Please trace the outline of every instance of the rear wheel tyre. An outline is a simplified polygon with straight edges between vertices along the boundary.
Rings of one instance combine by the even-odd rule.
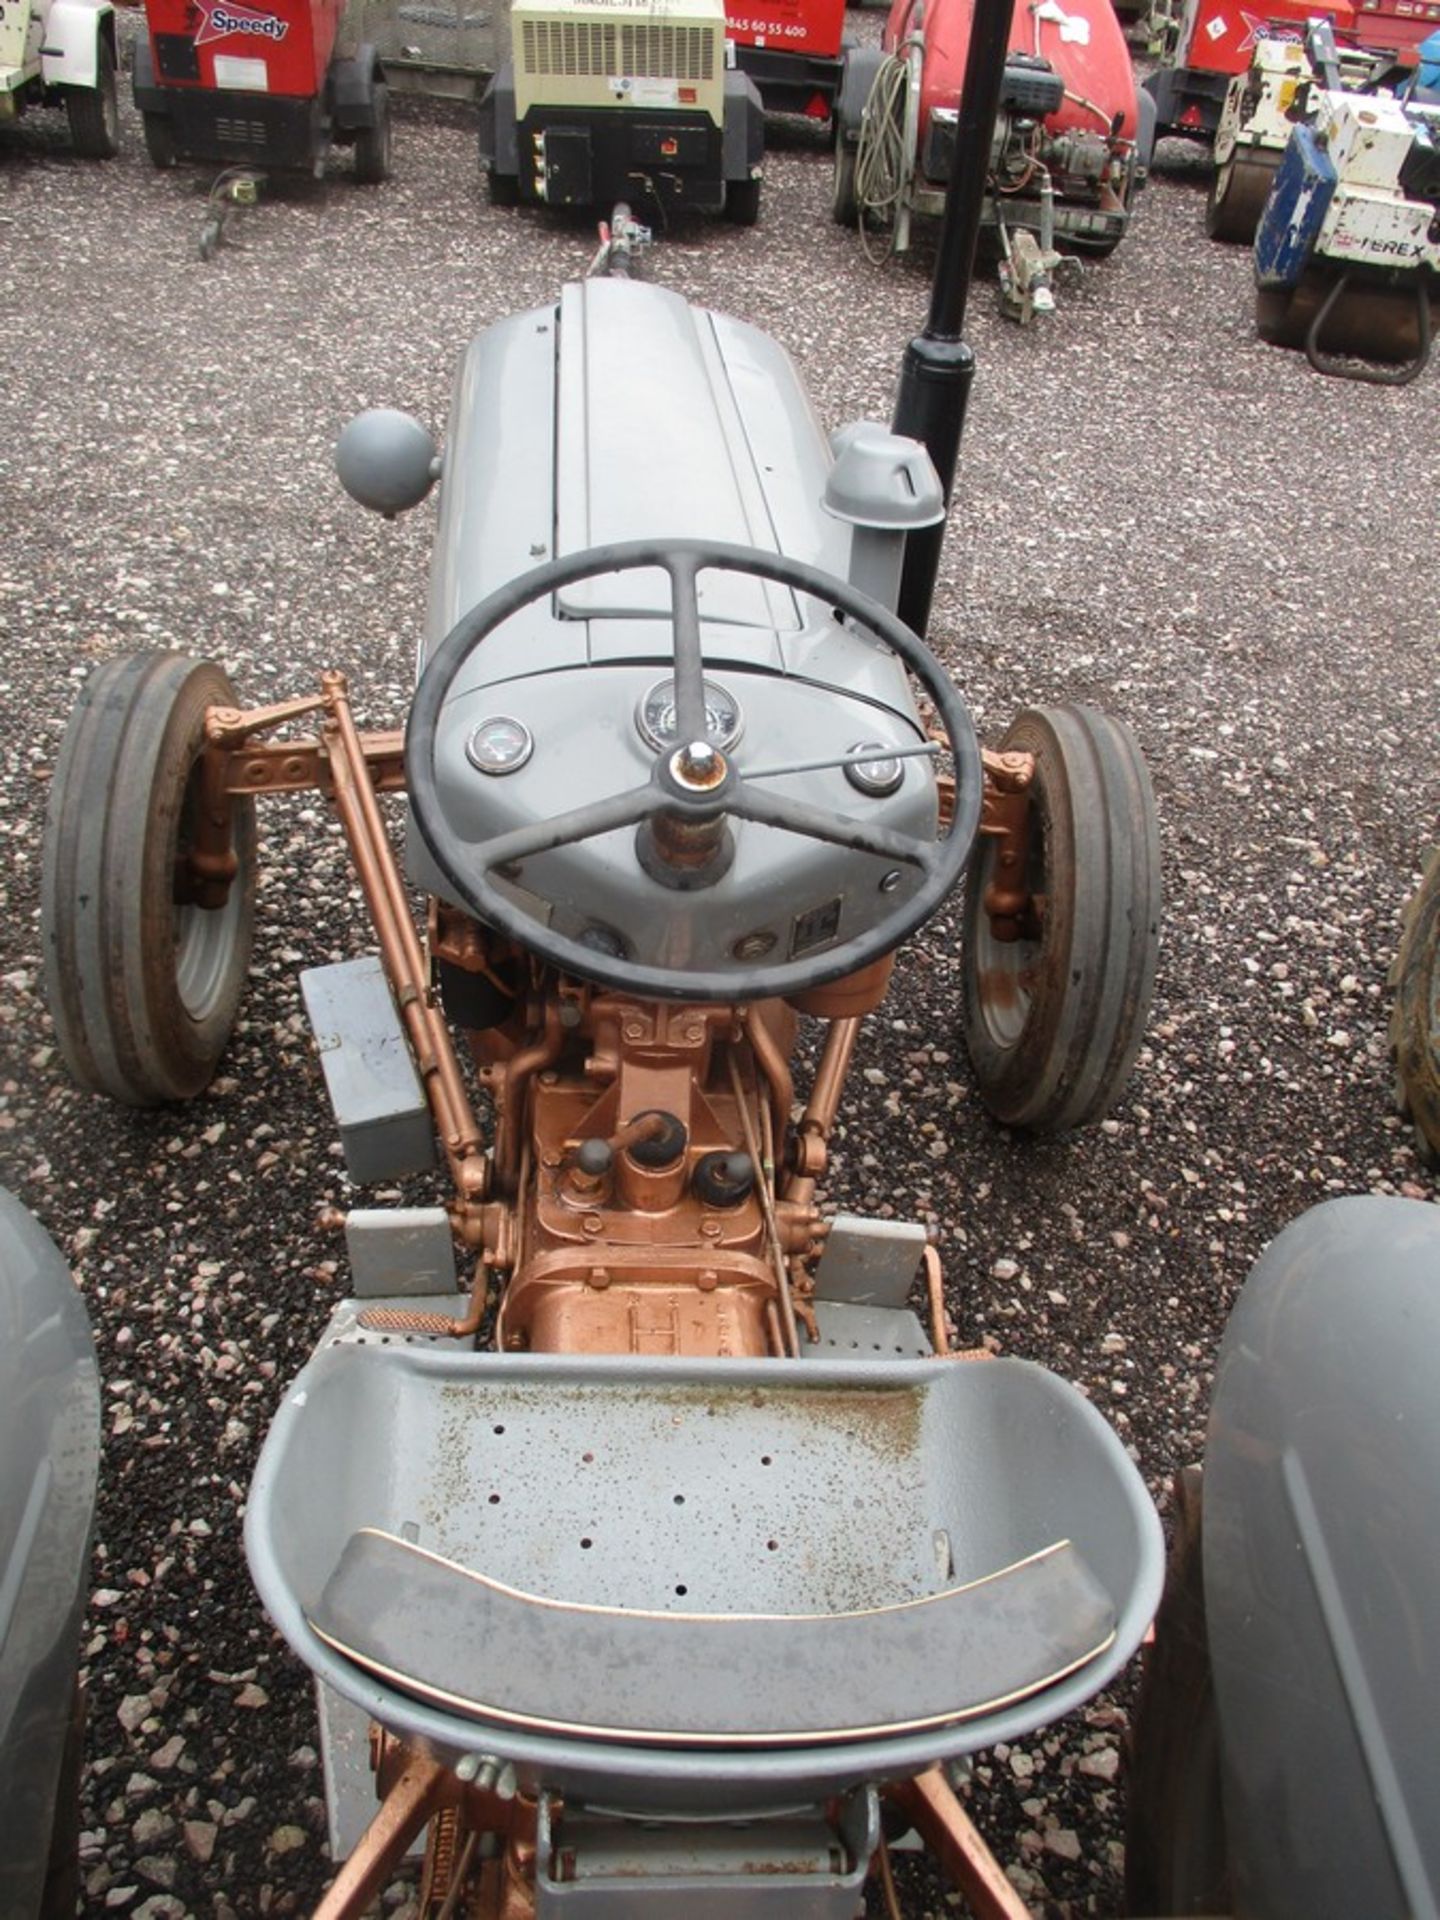
[[[1176,1528],[1152,1645],[1146,1650],[1128,1757],[1126,1865],[1126,1912],[1134,1916],[1220,1914],[1232,1911],[1220,1772],[1219,1730],[1207,1636],[1202,1543],[1203,1482],[1200,1468],[1191,1466],[1175,1477]]]
[[[66,89],[65,104],[72,144],[77,156],[89,159],[111,158],[119,153],[120,129],[115,54],[107,40],[101,38],[97,52],[97,76],[94,88],[74,87]]]
[[[176,160],[176,147],[173,124],[169,116],[153,111],[142,111],[142,129],[144,142],[149,159],[155,168],[165,170],[173,167]]]
[[[79,1852],[81,1828],[81,1792],[86,1714],[86,1696],[83,1683],[75,1682],[70,1715],[56,1787],[46,1873],[37,1920],[74,1920],[80,1898]]]
[[[354,178],[360,185],[381,185],[391,176],[392,134],[388,86],[383,81],[375,83],[372,94],[372,125],[357,130],[354,143]]]
[[[501,173],[493,165],[486,169],[487,190],[489,202],[493,207],[508,208],[518,206],[520,199],[520,189],[518,177]]]
[[[835,141],[832,193],[832,216],[836,223],[849,228],[858,223],[859,209],[856,188],[857,149],[846,142],[842,135]]]
[[[733,224],[744,227],[752,227],[758,223],[760,208],[761,180],[752,178],[745,180],[726,183],[724,210],[725,217]]]
[[[1150,1007],[1158,949],[1162,889],[1158,829],[1151,780],[1135,739],[1124,722],[1090,707],[1071,705],[1027,710],[1014,720],[1000,747],[1036,755],[1026,887],[1036,903],[1038,924],[1026,938],[998,941],[982,903],[996,873],[996,842],[982,835],[967,876],[963,932],[962,1017],[971,1064],[987,1107],[1002,1123],[1048,1134],[1067,1131],[1103,1114],[1120,1095],[1131,1072]]]
[[[1427,1166],[1440,1166],[1440,852],[1439,848],[1429,856],[1421,883],[1405,909],[1399,948],[1387,979],[1393,995],[1389,1039],[1396,1070],[1399,1111],[1414,1123],[1416,1147]]]
[[[185,899],[185,862],[201,803],[199,768],[207,708],[237,704],[221,668],[176,654],[142,653],[107,662],[93,673],[83,689],[61,745],[47,811],[42,880],[42,934],[46,993],[66,1067],[82,1086],[140,1107],[189,1098],[209,1084],[234,1024],[252,945],[256,876],[254,802],[234,799],[229,808],[230,846],[238,863],[224,906],[206,908]]]

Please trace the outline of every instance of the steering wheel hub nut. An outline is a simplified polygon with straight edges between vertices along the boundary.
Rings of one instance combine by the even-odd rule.
[[[708,741],[696,741],[682,746],[672,754],[669,764],[672,775],[680,786],[698,793],[707,793],[723,785],[727,774],[727,764],[722,753]]]

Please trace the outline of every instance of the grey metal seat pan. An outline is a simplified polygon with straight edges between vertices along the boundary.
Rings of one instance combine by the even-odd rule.
[[[666,1743],[766,1746],[896,1735],[995,1710],[1053,1683],[1101,1653],[1114,1637],[1114,1607],[1070,1542],[1060,1542],[975,1582],[902,1603],[832,1614],[693,1614],[562,1603],[514,1589],[383,1533],[367,1530],[352,1535],[310,1621],[318,1634],[344,1656],[402,1689],[470,1716],[590,1737]]]
[[[283,1635],[321,1679],[386,1726],[452,1756],[481,1751],[514,1761],[523,1778],[620,1805],[758,1807],[902,1775],[1028,1732],[1081,1704],[1106,1684],[1138,1645],[1157,1603],[1163,1571],[1162,1531],[1142,1481],[1116,1435],[1084,1397],[1048,1371],[1023,1361],[678,1361],[499,1355],[354,1337],[354,1305],[336,1311],[351,1331],[318,1351],[286,1393],[262,1452],[246,1510],[246,1553],[263,1602]],[[897,1606],[982,1579],[1068,1539],[1108,1599],[1115,1630],[1102,1651],[1019,1699],[993,1699],[972,1716],[910,1731],[765,1745],[609,1741],[456,1708],[382,1677],[328,1645],[312,1624],[352,1534],[382,1531],[495,1582],[560,1603],[678,1614],[818,1615]],[[833,1665],[816,1674],[816,1687],[840,1681]]]

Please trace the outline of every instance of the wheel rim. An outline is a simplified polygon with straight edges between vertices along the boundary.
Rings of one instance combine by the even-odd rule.
[[[1019,1043],[1031,1016],[1035,982],[1042,958],[1043,935],[1002,942],[993,932],[989,915],[982,910],[976,919],[974,942],[979,1012],[988,1038],[998,1049],[1009,1050]],[[1034,914],[1042,915],[1046,888],[1043,823],[1037,819],[1031,833],[1024,882]],[[981,872],[982,892],[992,882],[995,853],[993,842],[986,842]]]
[[[226,994],[231,960],[240,937],[246,892],[246,854],[243,844],[238,843],[232,811],[231,843],[241,863],[230,883],[224,906],[209,908],[177,898],[172,903],[175,982],[177,994],[189,1018],[200,1026],[213,1015]],[[187,870],[191,838],[190,822],[198,802],[197,781],[192,776],[177,840],[175,867],[177,879]]]
[[[241,893],[238,876],[223,908],[207,909],[191,905],[175,907],[175,953],[177,990],[187,1013],[198,1025],[207,1019],[218,1005],[227,975],[227,964],[238,934]]]

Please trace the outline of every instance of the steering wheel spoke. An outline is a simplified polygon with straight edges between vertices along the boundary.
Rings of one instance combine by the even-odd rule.
[[[761,789],[751,781],[744,781],[729,810],[735,817],[918,868],[925,875],[934,869],[940,844],[825,809]]]
[[[677,739],[681,743],[703,741],[706,737],[703,654],[698,601],[699,560],[691,557],[673,556],[667,566],[672,592],[672,625],[675,668],[674,678]]]
[[[485,873],[640,822],[655,809],[654,785],[648,784],[600,801],[588,803],[551,818],[474,844],[474,857]]]

